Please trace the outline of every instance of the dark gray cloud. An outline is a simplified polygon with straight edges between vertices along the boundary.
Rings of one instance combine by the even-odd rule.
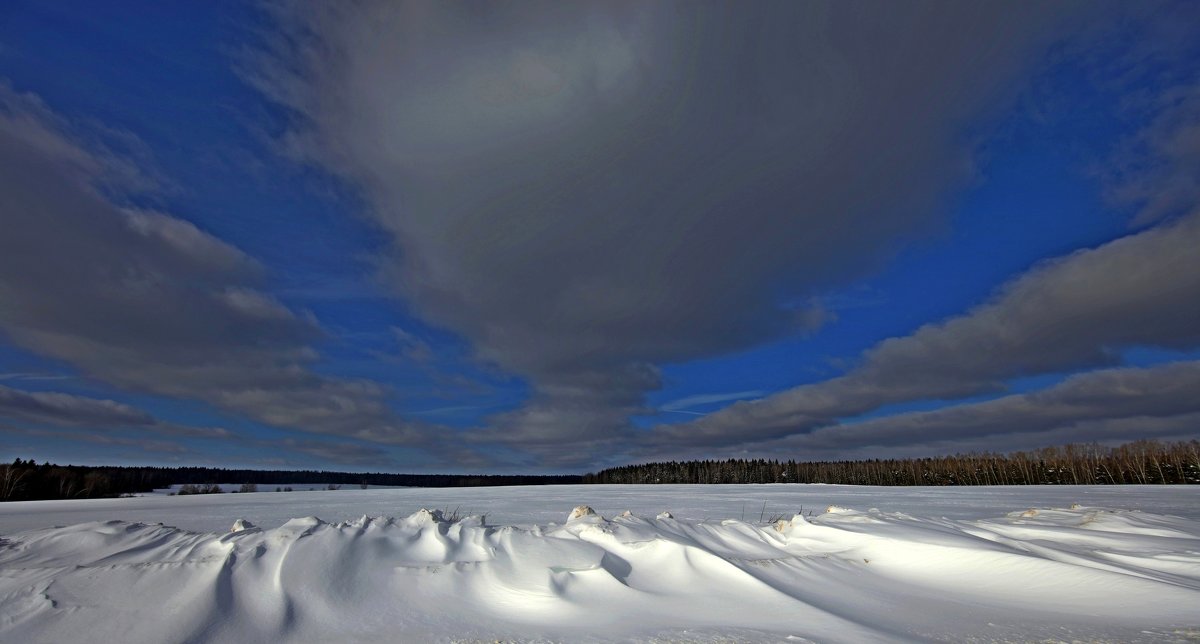
[[[1195,434],[1200,413],[1200,361],[1189,361],[1144,368],[1120,368],[1100,370],[1073,376],[1044,390],[922,412],[903,413],[846,425],[838,425],[748,448],[753,451],[783,450],[826,458],[837,458],[898,453],[924,454],[993,449],[1010,450],[1077,442],[1124,442],[1148,438],[1168,438]]]
[[[960,440],[1000,434],[1040,433],[1088,422],[1134,418],[1167,418],[1200,412],[1200,362],[1182,362],[1147,368],[1122,368],[1101,370],[1073,376],[1059,384],[1037,392],[1006,396],[990,401],[943,408],[935,411],[900,414],[815,432],[808,440],[815,446],[855,445],[870,446],[910,443],[915,441]]]
[[[525,408],[496,418],[479,439],[513,442],[545,453],[573,451],[588,441],[619,439],[660,379],[651,365],[732,351],[824,322],[823,311],[779,306],[781,299],[803,302],[878,265],[893,243],[936,222],[944,198],[973,175],[963,127],[1005,104],[1019,90],[1019,79],[1072,5],[1065,3],[758,3],[753,11],[719,3],[526,3],[491,5],[368,2],[330,5],[289,4],[275,13],[284,32],[251,67],[251,79],[292,112],[295,128],[283,139],[291,152],[336,172],[363,191],[371,214],[396,240],[388,270],[399,290],[429,321],[464,335],[481,359],[529,379],[534,393]]]
[[[0,416],[34,422],[68,426],[99,427],[141,427],[153,425],[157,422],[151,415],[127,405],[110,400],[89,398],[56,392],[27,392],[0,385]]]
[[[157,434],[211,438],[226,438],[231,435],[226,429],[217,427],[196,427],[161,421],[145,411],[111,400],[93,398],[57,392],[28,392],[0,385],[0,418],[7,418],[27,424],[85,428],[98,430],[117,429],[135,429]]]
[[[682,442],[724,447],[833,426],[834,433],[839,419],[870,412],[888,404],[925,399],[953,399],[1003,389],[1005,381],[1014,377],[1114,365],[1124,350],[1141,346],[1183,350],[1200,347],[1200,252],[1200,191],[1194,178],[1200,169],[1200,85],[1193,76],[1151,96],[1139,96],[1137,110],[1149,124],[1131,138],[1122,158],[1107,175],[1120,199],[1135,206],[1134,224],[1158,221],[1156,226],[1100,246],[1041,263],[999,289],[988,302],[963,315],[917,329],[912,335],[885,340],[864,354],[860,365],[843,376],[781,392],[762,400],[739,403],[687,425],[659,428],[648,442],[657,445]],[[1186,421],[1170,421],[1150,416],[1139,419],[1097,419],[1059,428],[1039,437],[1044,441],[1086,440],[1090,430],[1096,436],[1137,436],[1134,426],[1152,427],[1168,436],[1187,428]],[[910,432],[907,450],[937,448]],[[1171,389],[1180,401],[1196,397],[1194,382],[1191,391]],[[912,420],[958,417],[951,412],[938,416],[904,416]],[[975,437],[979,444],[1003,448],[1003,442]],[[1018,411],[999,403],[982,409]],[[963,441],[970,437],[970,426],[962,426]],[[953,449],[954,438],[945,434],[946,446]],[[893,426],[881,421],[862,428]]]
[[[1184,349],[1200,346],[1200,232],[1200,218],[1197,214],[1057,259],[1043,262],[999,290],[992,300],[963,315],[921,327],[909,336],[885,340],[864,354],[862,364],[844,376],[780,392],[759,401],[738,403],[689,424],[659,427],[652,442],[685,441],[698,444],[729,445],[809,431],[892,403],[926,399],[952,399],[1003,389],[1005,381],[1013,377],[1115,364],[1124,348],[1141,347]]]
[[[386,404],[387,392],[374,383],[334,379],[316,374],[309,367],[318,357],[310,345],[322,336],[314,320],[290,310],[257,287],[262,269],[243,253],[182,220],[161,213],[121,207],[112,195],[142,184],[136,169],[101,150],[86,150],[68,133],[70,128],[34,98],[0,86],[0,280],[0,330],[17,346],[69,363],[86,376],[127,389],[201,401],[280,427],[327,434],[366,436],[382,442],[412,443],[424,440],[418,428],[395,417]],[[106,401],[85,402],[50,394],[17,395],[8,390],[8,396],[43,414],[110,414],[112,422],[151,422],[138,411]]]

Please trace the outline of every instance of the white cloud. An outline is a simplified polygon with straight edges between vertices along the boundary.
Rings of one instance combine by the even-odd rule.
[[[694,395],[668,402],[660,406],[661,411],[685,411],[694,407],[729,401],[761,397],[765,392],[757,390],[735,392]]]

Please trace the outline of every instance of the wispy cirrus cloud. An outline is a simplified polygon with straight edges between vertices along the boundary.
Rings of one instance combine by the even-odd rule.
[[[692,408],[730,401],[757,398],[763,396],[765,392],[758,390],[751,390],[747,391],[694,395],[667,402],[659,406],[660,411],[690,413],[700,413],[691,411]]]
[[[73,378],[73,376],[58,374],[34,372],[13,372],[11,373],[0,373],[0,381],[42,381],[65,380]]]

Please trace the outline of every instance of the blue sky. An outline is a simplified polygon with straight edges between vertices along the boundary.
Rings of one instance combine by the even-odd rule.
[[[1195,8],[1187,3],[1045,3],[1040,6],[811,3],[741,7],[730,14],[718,4],[468,6],[451,4],[55,3],[11,2],[0,12],[0,148],[4,153],[0,261],[0,454],[60,462],[185,464],[402,471],[578,472],[647,459],[746,456],[815,459],[1028,449],[1070,442],[1196,439],[1200,417],[1200,262],[1196,258],[1200,107]]]

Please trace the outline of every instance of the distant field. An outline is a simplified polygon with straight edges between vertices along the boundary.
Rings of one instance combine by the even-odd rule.
[[[487,515],[490,523],[527,525],[561,522],[573,506],[586,503],[608,517],[629,509],[637,514],[653,516],[664,510],[690,520],[741,518],[757,520],[759,516],[818,510],[833,504],[864,510],[871,509],[957,519],[985,519],[1032,507],[1066,507],[1073,503],[1136,510],[1200,519],[1200,486],[1024,486],[996,487],[882,487],[786,484],[758,485],[588,485],[461,488],[370,488],[345,487],[334,492],[324,490],[284,493],[269,492],[171,497],[163,493],[134,498],[0,503],[0,534],[81,522],[112,519],[167,524],[194,531],[225,531],[235,519],[244,518],[264,527],[275,527],[292,518],[313,515],[327,521],[343,521],[365,516],[405,516],[423,507]]]

